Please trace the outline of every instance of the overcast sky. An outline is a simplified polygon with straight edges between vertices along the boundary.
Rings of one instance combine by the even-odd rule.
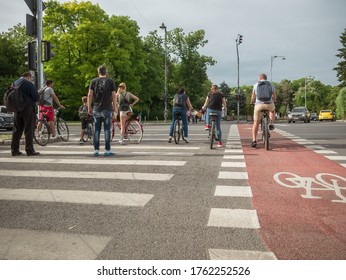
[[[346,27],[346,0],[175,0],[91,0],[92,4],[97,2],[108,15],[125,15],[136,21],[140,28],[140,36],[146,36],[149,31],[156,30],[163,36],[163,31],[158,28],[164,22],[168,30],[181,27],[186,34],[201,29],[205,30],[208,43],[200,52],[206,55],[211,56],[217,61],[216,65],[208,68],[208,75],[212,82],[218,84],[224,81],[232,87],[237,85],[237,60],[235,40],[238,33],[243,35],[243,43],[239,45],[240,61],[240,85],[251,85],[256,82],[258,74],[262,72],[267,73],[270,80],[271,56],[284,56],[287,60],[274,59],[272,69],[273,81],[278,82],[285,78],[293,80],[309,76],[313,76],[325,84],[337,85],[336,71],[332,70],[340,60],[335,55],[342,46],[339,37]],[[1,0],[0,32],[6,32],[11,27],[19,23],[25,24],[25,14],[30,12],[24,0]],[[64,0],[58,2],[69,2]]]

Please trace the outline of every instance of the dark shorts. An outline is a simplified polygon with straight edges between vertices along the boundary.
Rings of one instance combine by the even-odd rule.
[[[90,123],[94,122],[93,121],[92,117],[88,118],[82,118],[81,121],[81,127],[83,130],[87,128],[87,124]]]

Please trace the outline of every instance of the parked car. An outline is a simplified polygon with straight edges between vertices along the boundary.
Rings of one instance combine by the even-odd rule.
[[[289,111],[288,118],[288,123],[292,123],[291,122],[295,123],[295,121],[303,121],[305,122],[303,123],[310,122],[310,113],[307,108],[303,107],[295,107],[290,113]]]
[[[335,113],[334,113],[330,110],[321,110],[319,114],[319,121],[325,120],[336,121],[336,117]]]
[[[0,105],[0,129],[3,129],[12,130],[14,121],[14,114],[7,111],[6,107],[2,105],[1,107]]]
[[[310,120],[318,121],[316,120],[318,120],[318,116],[317,113],[313,113],[315,112],[311,113],[310,114]]]

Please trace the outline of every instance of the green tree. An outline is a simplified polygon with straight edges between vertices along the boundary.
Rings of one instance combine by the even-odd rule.
[[[9,29],[8,32],[4,32],[0,34],[0,76],[19,76],[28,69],[25,65],[26,59],[25,54],[27,51],[27,44],[32,38],[26,35],[26,28],[20,24],[17,25]]]
[[[227,106],[227,113],[229,113],[231,108],[230,104],[231,94],[231,89],[227,84],[225,81],[223,82],[219,85],[219,88],[220,92],[224,94],[226,100]]]
[[[144,115],[148,118],[150,118],[150,112],[152,116],[158,116],[163,117],[164,103],[164,98],[163,100],[164,92],[164,50],[162,47],[162,38],[158,36],[157,31],[154,31],[149,33],[150,34],[143,39],[143,49],[145,57],[144,60],[146,66],[146,70],[141,76],[141,82],[143,94],[141,96],[141,108]],[[168,65],[170,64],[168,59]]]
[[[60,4],[56,1],[50,1],[47,5],[46,15],[44,19],[44,29],[45,39],[55,45],[54,51],[56,55],[49,62],[45,63],[46,77],[55,80],[55,88],[61,97],[62,103],[71,109],[71,113],[77,110],[82,96],[87,94],[89,82],[97,75],[96,69],[100,65],[106,65],[109,75],[116,83],[125,82],[129,90],[141,97],[141,83],[142,75],[146,70],[144,53],[137,23],[124,16],[114,16],[110,18],[99,6],[90,2],[69,2]]]
[[[98,66],[105,63],[104,52],[109,44],[109,38],[108,17],[105,13],[98,5],[94,5],[89,2],[83,2],[79,3],[75,2],[60,3],[56,1],[51,1],[46,4],[47,7],[44,19],[44,29],[45,39],[49,41],[55,46],[54,50],[55,56],[48,62],[44,64],[45,68],[46,77],[55,81],[55,91],[59,94],[59,98],[62,103],[73,112],[76,111],[81,102],[81,97],[87,94],[87,89],[91,79],[97,75],[96,70]]]
[[[26,31],[25,27],[20,24],[17,24],[6,32],[2,32],[0,35],[0,94],[0,100],[3,100],[3,95],[6,91],[8,86],[20,76],[23,72],[27,71],[27,66],[25,65],[26,59],[25,54],[27,51],[27,44],[32,38],[26,35]]]
[[[280,116],[284,116],[288,113],[290,105],[292,102],[294,92],[293,89],[292,82],[286,79],[284,80],[283,80],[278,84],[276,86],[277,99],[276,102],[276,110],[282,115]]]
[[[203,86],[208,77],[206,72],[209,65],[211,66],[216,63],[211,57],[202,55],[197,51],[209,42],[205,39],[205,30],[197,30],[186,35],[180,27],[168,32],[169,41],[172,53],[176,55],[177,63],[175,68],[174,79],[177,86],[181,85],[185,87],[189,95],[191,102],[196,106],[200,107],[204,104],[200,104],[200,96],[205,95]]]
[[[342,48],[338,49],[339,53],[336,56],[340,58],[341,60],[333,70],[336,70],[338,79],[340,82],[342,87],[345,87],[346,85],[346,27],[343,33],[342,33],[340,37],[340,41],[342,45]]]
[[[335,101],[336,107],[336,113],[338,118],[345,120],[346,118],[346,88],[342,88],[339,93]]]

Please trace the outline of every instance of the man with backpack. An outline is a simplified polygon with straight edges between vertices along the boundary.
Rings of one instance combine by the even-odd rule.
[[[11,150],[12,156],[19,156],[23,153],[19,150],[20,142],[23,132],[25,136],[25,148],[27,156],[36,156],[40,154],[34,150],[33,143],[33,136],[35,117],[35,105],[39,99],[39,95],[35,85],[31,82],[32,76],[30,72],[25,72],[20,79],[14,82],[14,87],[19,85],[19,93],[23,95],[24,101],[24,106],[23,110],[14,113],[14,125],[12,133]]]
[[[178,93],[174,96],[173,100],[172,121],[170,128],[169,137],[168,142],[171,143],[172,142],[174,126],[174,123],[177,118],[177,114],[181,114],[181,117],[183,125],[184,141],[189,144],[188,136],[188,132],[187,111],[187,106],[191,111],[193,108],[189,98],[186,94],[184,88],[181,88]]]
[[[254,121],[252,131],[252,141],[251,145],[254,149],[257,145],[257,140],[256,142],[257,137],[258,129],[261,119],[261,110],[268,110],[269,114],[270,122],[269,129],[271,130],[275,129],[273,123],[275,119],[275,107],[274,103],[276,99],[275,88],[267,79],[267,74],[259,74],[259,80],[254,86],[251,98],[251,104],[255,103],[254,114]]]
[[[63,109],[65,108],[62,104],[61,106],[59,99],[55,93],[53,89],[54,83],[51,79],[46,81],[46,86],[39,91],[40,97],[39,106],[40,104],[40,118],[41,120],[43,118],[42,114],[46,114],[47,118],[53,138],[57,138],[56,133],[54,121],[55,116],[53,102],[55,102],[58,106],[58,107]],[[40,130],[40,126],[38,129]]]

